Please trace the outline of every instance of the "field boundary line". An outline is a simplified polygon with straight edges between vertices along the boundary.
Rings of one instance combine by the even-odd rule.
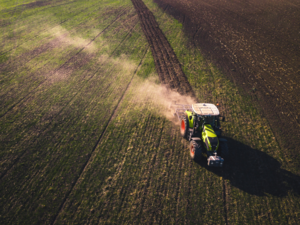
[[[95,150],[101,141],[108,127],[117,111],[117,110],[125,95],[132,82],[132,81],[141,65],[146,55],[149,50],[149,47],[148,47],[145,52],[133,74],[123,93],[113,111],[109,119],[105,125],[103,130],[98,139],[89,156],[89,157],[86,162],[83,166],[79,175],[75,181],[72,185],[71,189],[68,191],[58,211],[52,221],[51,224],[52,225],[56,223],[58,216],[64,207],[65,203],[73,189],[76,185],[77,184],[79,179],[82,175],[85,170],[89,164],[93,154]]]

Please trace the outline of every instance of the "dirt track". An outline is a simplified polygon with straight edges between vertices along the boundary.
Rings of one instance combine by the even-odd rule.
[[[299,130],[300,122],[300,76],[300,36],[299,32],[300,22],[300,2],[294,0],[284,1],[280,0],[272,1],[268,0],[260,1],[255,0],[247,1],[228,0],[230,1],[212,0],[205,1],[187,0],[155,0],[162,8],[181,22],[190,38],[192,47],[200,47],[201,51],[215,62],[228,76],[234,82],[239,85],[248,93],[253,95],[263,109],[263,113],[268,119],[277,138],[281,143],[287,156],[297,156],[300,148],[300,134]]]
[[[141,26],[150,46],[155,63],[158,74],[161,82],[172,89],[176,90],[180,93],[184,95],[189,95],[193,97],[195,96],[191,87],[186,77],[181,68],[178,60],[173,50],[169,44],[166,38],[160,29],[152,13],[145,5],[141,0],[131,0],[138,14],[141,24]]]

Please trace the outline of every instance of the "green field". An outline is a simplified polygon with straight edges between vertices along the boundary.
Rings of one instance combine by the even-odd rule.
[[[204,58],[199,50],[191,47],[180,23],[165,13],[150,0],[143,1],[152,12],[176,54],[200,102],[221,103],[220,112],[225,115],[227,121],[222,124],[224,135],[228,137],[231,157],[222,170],[214,170],[189,160],[188,143],[180,137],[178,126],[170,121],[170,114],[166,106],[171,100],[185,99],[172,92],[167,92],[160,86],[150,48],[140,26],[138,17],[130,0],[44,1],[34,4],[30,1],[10,1],[0,0],[0,35],[1,39],[0,66],[0,136],[1,140],[0,153],[0,224],[144,224],[280,224],[299,224],[300,203],[299,172],[294,170],[292,160],[283,154],[265,118],[261,117],[260,110],[251,102],[255,95],[244,93],[224,76],[210,61]]]

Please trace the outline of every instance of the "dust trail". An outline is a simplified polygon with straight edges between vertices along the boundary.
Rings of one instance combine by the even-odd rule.
[[[94,43],[90,43],[90,40],[86,39],[82,37],[78,36],[78,34],[73,34],[74,32],[66,30],[66,29],[59,25],[42,33],[43,36],[47,36],[49,35],[53,37],[57,38],[60,43],[61,44],[65,46],[69,46],[71,45],[77,48],[85,48],[84,50],[90,53],[95,51],[96,49]],[[94,34],[101,32],[95,29],[91,31]]]
[[[174,117],[173,112],[170,108],[170,105],[175,103],[178,104],[193,104],[197,102],[195,98],[187,95],[183,95],[165,86],[160,84],[154,76],[148,79],[141,82],[138,87],[134,92],[134,97],[132,100],[145,106],[151,110],[155,110],[154,112],[165,117],[172,122],[176,124],[178,123],[177,117]]]
[[[122,54],[118,57],[113,58],[111,57],[107,54],[103,54],[98,57],[98,62],[101,66],[102,65],[104,64],[109,65],[116,70],[120,70],[125,75],[133,74],[137,66],[133,61],[129,60],[127,55],[126,54]]]

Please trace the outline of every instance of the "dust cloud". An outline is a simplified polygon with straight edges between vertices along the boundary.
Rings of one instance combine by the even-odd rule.
[[[157,74],[154,74],[147,79],[141,79],[137,78],[133,88],[131,101],[135,104],[137,104],[141,107],[160,115],[175,123],[178,121],[176,117],[174,117],[172,109],[170,107],[171,104],[192,104],[196,102],[196,100],[189,96],[185,96],[160,84],[158,80]],[[96,51],[97,47],[89,40],[76,35],[71,31],[69,31],[60,26],[56,26],[43,35],[49,36],[49,35],[55,38],[54,43],[58,46],[73,46],[77,48],[82,48],[89,53]],[[98,58],[98,64],[102,66],[107,66],[117,71],[122,71],[123,76],[128,76],[134,73],[135,68],[137,67],[136,63],[128,59],[128,56],[123,54],[118,57],[111,57],[107,54],[103,53]],[[51,81],[53,82],[67,79],[75,68],[63,68],[53,73]],[[99,37],[98,45],[101,45],[101,49],[109,49],[109,44],[104,40]],[[99,30],[92,30],[94,35],[98,34]]]
[[[96,49],[97,48],[93,45],[95,44],[89,40],[75,35],[71,32],[62,27],[62,26],[59,25],[49,29],[51,31],[46,31],[43,35],[47,36],[50,35],[53,37],[57,38],[56,39],[55,41],[59,43],[60,45],[69,46],[71,45],[77,48],[84,48],[84,51],[86,51],[90,53],[95,51]]]
[[[58,25],[42,33],[41,36],[54,38],[47,44],[50,46],[49,50],[56,49],[56,51],[53,51],[52,56],[59,58],[62,53],[59,50],[64,49],[71,47],[84,50],[83,51],[79,58],[74,57],[73,61],[77,63],[69,63],[59,68],[44,75],[46,79],[46,84],[52,84],[61,81],[67,80],[73,72],[89,62],[94,55],[97,49],[96,45],[88,39],[85,39],[79,36],[74,32],[66,30],[66,29],[59,25]],[[99,37],[98,45],[105,46],[105,41]],[[95,37],[100,31],[95,29],[91,31]]]
[[[129,75],[134,73],[134,71],[137,66],[135,63],[129,60],[127,55],[123,54],[122,54],[118,57],[113,58],[111,57],[107,54],[102,54],[98,59],[98,63],[101,65],[105,65],[105,64],[109,65],[113,68],[116,69],[121,70],[124,75],[125,76],[129,76]]]
[[[190,96],[186,96],[182,95],[175,91],[170,89],[163,85],[158,82],[156,77],[152,77],[146,80],[145,80],[140,83],[134,94],[135,94],[134,100],[142,103],[147,104],[147,108],[155,109],[155,113],[165,117],[170,121],[176,124],[179,123],[178,118],[174,116],[174,110],[169,107],[173,104],[192,104],[196,103],[196,99],[195,99]]]
[[[170,108],[170,104],[192,104],[196,103],[196,100],[190,96],[186,96],[179,93],[166,87],[159,82],[157,73],[151,74],[148,79],[139,78],[138,76],[135,76],[130,86],[128,95],[130,103],[132,109],[136,109],[140,111],[146,110],[159,115],[165,117],[176,124],[178,121],[177,117],[174,116],[174,110]],[[135,73],[134,70],[139,66],[133,61],[128,59],[127,55],[123,54],[118,57],[112,58],[106,54],[102,54],[98,59],[99,64],[105,65],[109,65],[115,69],[121,71],[122,75],[123,76],[127,77]]]

